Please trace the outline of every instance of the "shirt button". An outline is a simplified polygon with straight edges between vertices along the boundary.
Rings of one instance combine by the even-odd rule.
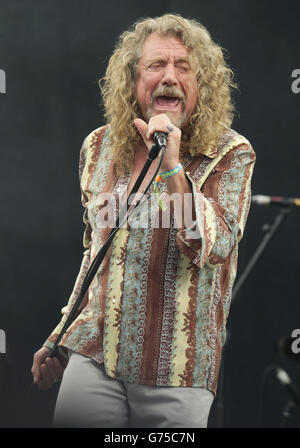
[[[114,298],[113,297],[112,301],[115,305],[116,302],[116,299]]]

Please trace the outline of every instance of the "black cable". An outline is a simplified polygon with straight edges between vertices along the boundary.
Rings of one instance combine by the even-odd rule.
[[[117,217],[115,225],[103,246],[100,251],[105,250],[104,256],[110,246],[112,240],[119,229],[124,223],[135,209],[140,205],[141,201],[139,199],[137,202],[129,213],[123,219],[120,224],[119,220],[122,216],[124,212],[127,213],[130,206],[128,200],[133,194],[135,195],[145,175],[149,168],[150,167],[146,166],[151,164],[154,159],[149,158],[148,154],[148,160],[152,160],[150,164],[146,162],[140,174],[138,179],[132,189],[128,196],[126,204],[121,211],[118,217]],[[98,258],[99,252],[97,256],[95,257],[83,282],[82,289],[84,288],[86,283],[90,284],[89,279],[94,277],[99,267],[101,262],[104,257],[102,257],[100,263]],[[142,195],[145,196],[151,185],[153,181],[156,177],[162,163],[164,156],[165,151],[165,147],[162,147],[162,151],[159,163],[157,168],[151,180]],[[84,294],[85,295],[87,287]]]
[[[115,227],[111,230],[110,234],[91,264],[81,287],[81,291],[74,304],[63,327],[47,357],[53,357],[57,355],[58,351],[58,345],[67,329],[73,321],[77,311],[82,303],[89,286],[97,271],[113,239],[117,232],[123,224],[140,204],[142,200],[138,200],[137,202],[129,212],[130,204],[128,200],[134,193],[135,196],[151,164],[161,150],[160,159],[156,170],[145,190],[143,196],[146,194],[153,182],[161,166],[165,154],[166,146],[161,147],[157,144],[154,144],[150,150],[145,164],[127,199],[126,203],[116,220]],[[28,390],[28,394],[29,396],[34,385],[33,381]],[[126,213],[124,218],[120,221],[120,217],[125,209],[126,207]]]
[[[116,220],[115,226],[102,247],[94,259],[82,284],[80,293],[75,302],[61,331],[55,342],[53,347],[50,352],[46,357],[53,357],[57,355],[59,349],[58,345],[67,329],[71,324],[77,311],[81,304],[90,284],[100,265],[112,241],[118,230],[140,204],[140,200],[139,199],[130,212],[125,215],[124,219],[120,223],[119,220],[122,215],[122,211],[126,208],[126,213],[130,206],[128,200],[132,194],[136,194],[137,191],[151,164],[156,157],[159,151],[158,145],[153,145],[149,152],[147,160],[140,174],[129,195],[125,205]],[[144,191],[143,196],[145,196],[157,175],[164,157],[166,147],[162,145],[160,159],[156,171]],[[27,398],[29,400],[32,391],[35,385],[33,380],[28,389]]]

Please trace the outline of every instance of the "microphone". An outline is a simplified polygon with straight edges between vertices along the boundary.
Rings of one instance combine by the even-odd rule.
[[[166,148],[167,142],[167,137],[168,139],[167,133],[160,132],[156,132],[153,134],[153,138],[156,144],[160,149],[164,147],[165,148]]]
[[[275,367],[276,377],[281,384],[287,388],[295,403],[299,406],[300,406],[300,395],[299,393],[293,384],[287,372],[282,369],[278,367]]]
[[[152,137],[155,143],[152,146],[148,154],[148,159],[152,160],[153,161],[157,156],[161,149],[163,152],[166,148],[167,142],[167,134],[162,132],[155,132]]]
[[[253,202],[259,205],[272,205],[287,206],[291,206],[300,207],[300,198],[287,198],[279,196],[254,195],[253,197],[252,195],[252,202]]]

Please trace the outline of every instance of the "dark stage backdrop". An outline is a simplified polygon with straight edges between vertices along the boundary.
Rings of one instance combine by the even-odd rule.
[[[235,95],[237,114],[233,127],[250,140],[257,154],[257,161],[253,179],[253,193],[296,197],[300,195],[299,166],[299,127],[300,83],[291,75],[300,69],[298,31],[300,4],[296,1],[241,0],[177,1],[142,1],[58,0],[0,0],[0,40],[1,230],[1,289],[0,322],[2,346],[6,334],[6,353],[1,354],[1,414],[0,427],[46,427],[50,425],[57,388],[44,392],[34,390],[28,395],[33,354],[41,345],[60,318],[60,310],[68,299],[81,262],[83,226],[78,177],[78,158],[81,144],[86,135],[104,123],[97,80],[103,75],[117,36],[140,17],[155,16],[170,12],[197,19],[207,27],[216,41],[228,50],[230,63],[236,73],[240,91]],[[288,393],[266,369],[272,364],[284,367],[300,391],[300,363],[282,356],[273,348],[277,339],[300,327],[299,272],[299,233],[300,213],[296,208],[286,217],[233,302],[228,324],[229,336],[225,352],[223,398],[225,427],[278,427],[281,423],[281,412],[289,397]],[[263,225],[274,221],[279,208],[266,208],[253,204],[240,250],[239,276],[264,236]],[[300,413],[296,407],[288,425],[296,427],[300,425]],[[216,401],[209,420],[210,428],[218,425]]]

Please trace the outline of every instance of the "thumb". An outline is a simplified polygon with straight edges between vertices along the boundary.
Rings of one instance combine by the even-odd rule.
[[[153,143],[151,139],[148,138],[148,125],[146,122],[139,118],[134,119],[134,123],[136,127],[141,135],[147,147],[151,147],[152,143]]]

